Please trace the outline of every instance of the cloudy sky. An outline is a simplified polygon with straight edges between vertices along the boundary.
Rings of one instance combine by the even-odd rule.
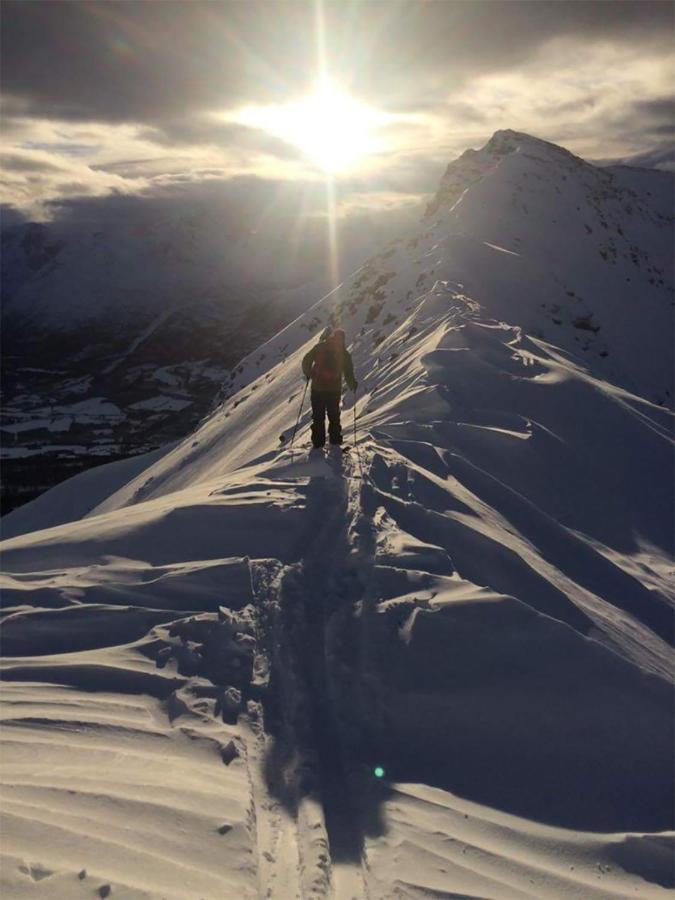
[[[480,147],[497,128],[514,128],[557,142],[588,159],[623,160],[673,168],[673,6],[669,0],[460,0],[394,0],[301,2],[200,0],[68,0],[4,0],[2,7],[2,197],[7,221],[15,210],[31,218],[85,215],[106,210],[198,197],[226,202],[230,190],[252,184],[296,200],[306,190],[307,212],[314,211],[329,172],[341,215],[404,214],[435,188],[447,163],[468,147]]]

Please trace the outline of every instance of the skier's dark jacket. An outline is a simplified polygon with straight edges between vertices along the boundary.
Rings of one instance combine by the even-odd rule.
[[[302,366],[303,374],[308,380],[311,376],[313,393],[341,393],[343,374],[348,387],[352,390],[356,390],[357,383],[354,374],[352,359],[344,344],[344,332],[338,329],[328,337],[317,344],[303,357]]]

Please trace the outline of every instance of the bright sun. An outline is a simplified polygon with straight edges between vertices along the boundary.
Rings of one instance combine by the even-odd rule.
[[[390,117],[347,95],[326,81],[311,94],[300,100],[282,105],[259,107],[247,107],[236,113],[236,121],[249,126],[263,129],[298,147],[317,166],[329,173],[345,172],[380,147],[376,132]]]

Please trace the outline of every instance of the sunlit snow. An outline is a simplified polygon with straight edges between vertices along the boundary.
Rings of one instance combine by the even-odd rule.
[[[192,898],[411,897],[570,898],[660,898],[673,886],[672,650],[674,588],[672,554],[672,182],[665,173],[597,169],[560,148],[514,132],[502,132],[451,164],[423,221],[244,361],[219,408],[187,439],[147,457],[92,469],[3,519],[4,621],[3,893],[15,897],[88,898],[108,884],[112,897]],[[302,397],[301,358],[331,321],[345,329],[360,385],[344,399],[343,424],[350,451],[309,457],[307,403],[292,453],[288,446]]]

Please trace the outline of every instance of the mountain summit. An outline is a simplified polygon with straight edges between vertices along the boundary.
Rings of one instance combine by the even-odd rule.
[[[417,230],[391,245],[236,367],[220,407],[187,439],[154,454],[86,472],[9,515],[3,522],[5,694],[12,701],[5,728],[5,882],[9,889],[46,876],[63,896],[95,878],[132,893],[166,897],[370,897],[455,896],[561,898],[658,897],[672,885],[673,784],[672,656],[674,591],[672,580],[672,181],[666,173],[596,167],[545,141],[505,130],[450,164]],[[306,403],[293,450],[287,449],[303,396],[300,362],[325,327],[340,325],[346,332],[360,387],[345,399],[342,423],[354,446],[346,456],[308,456]]]

